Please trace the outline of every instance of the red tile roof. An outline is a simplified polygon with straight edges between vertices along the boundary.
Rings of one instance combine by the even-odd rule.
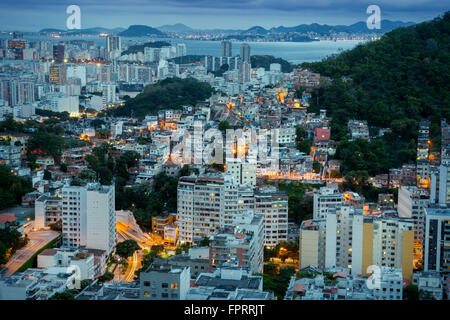
[[[0,225],[10,222],[14,222],[17,219],[14,214],[10,213],[6,213],[4,214],[0,214]]]

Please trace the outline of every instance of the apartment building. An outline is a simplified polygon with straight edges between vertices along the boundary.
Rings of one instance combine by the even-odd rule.
[[[403,277],[411,281],[413,266],[414,225],[411,219],[404,219],[385,216],[365,216],[361,207],[345,205],[338,208],[333,212],[329,212],[326,219],[305,221],[300,228],[300,267],[312,266],[321,269],[336,267],[350,269],[353,276],[369,272],[368,266],[375,265],[382,267],[393,267],[402,269]]]
[[[115,200],[114,185],[110,186],[104,186],[97,183],[90,183],[85,186],[64,186],[62,192],[62,238],[64,247],[81,248],[104,250],[109,254],[114,248],[116,239]]]
[[[371,281],[366,277],[351,274],[349,269],[333,267],[323,271],[310,267],[299,269],[300,273],[312,273],[314,277],[292,277],[286,292],[285,300],[402,300],[403,290],[403,281],[402,274],[400,269],[381,267],[377,272],[377,276]]]
[[[427,189],[419,188],[415,186],[403,186],[399,188],[398,195],[398,216],[404,218],[408,218],[413,219],[414,225],[414,232],[415,240],[421,242],[423,241],[425,222],[425,217],[424,208],[428,206],[429,200],[429,193]]]
[[[252,273],[263,273],[264,231],[263,217],[260,215],[256,215],[252,212],[247,213],[237,216],[234,221],[235,227],[226,227],[216,231],[214,235],[210,238],[209,249],[210,273],[221,267],[226,263],[235,263],[240,267],[245,267]]]
[[[140,299],[147,300],[184,300],[190,285],[190,267],[180,267],[171,265],[162,259],[159,259],[152,263],[146,271],[140,273]]]
[[[204,174],[206,175],[181,177],[178,184],[178,207],[179,231],[179,240],[183,243],[194,243],[199,241],[206,237],[212,236],[217,229],[233,223],[233,216],[238,212],[237,208],[238,202],[238,186],[234,184],[231,175],[213,174]]]
[[[61,220],[62,216],[62,198],[53,196],[45,195],[40,196],[35,202],[35,213],[34,228],[38,230],[45,228],[50,226],[48,225],[55,223],[60,220]]]
[[[273,293],[262,290],[262,276],[252,276],[245,269],[234,266],[225,266],[212,273],[203,273],[198,276],[193,286],[189,290],[186,296],[186,300],[273,300]]]
[[[288,231],[288,195],[283,191],[279,191],[275,186],[266,186],[256,190],[254,195],[255,199],[255,203],[254,210],[256,214],[260,214],[264,216],[264,240],[265,246],[272,247],[283,241],[287,241]]]
[[[231,175],[235,184],[240,185],[245,185],[256,186],[256,165],[255,163],[235,161],[227,161],[226,168],[226,173]]]
[[[424,254],[424,271],[436,271],[446,275],[450,274],[450,263],[449,259],[450,255],[450,207],[447,205],[436,205],[425,209],[425,231]]]
[[[318,192],[316,190],[313,197],[313,219],[325,219],[329,211],[333,211],[336,207],[341,205],[343,202],[343,195],[339,191],[338,186],[334,185],[331,186],[321,187]]]

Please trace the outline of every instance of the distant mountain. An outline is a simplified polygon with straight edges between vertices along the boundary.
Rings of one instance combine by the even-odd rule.
[[[264,28],[260,26],[256,26],[252,27],[247,30],[241,32],[241,34],[248,35],[266,35],[269,31]]]
[[[115,28],[111,29],[100,27],[93,27],[95,28],[77,29],[67,30],[51,28],[48,28],[40,30],[39,33],[57,33],[76,34],[92,34],[107,33],[116,34],[121,32],[125,30],[125,28]]]
[[[155,28],[143,25],[130,25],[129,28],[119,33],[120,36],[127,37],[137,37],[146,36],[157,35],[161,36],[165,34],[159,30]]]
[[[308,24],[302,24],[297,26],[291,27],[283,27],[285,26],[275,27],[270,29],[271,32],[282,33],[288,33],[292,32],[303,33],[307,33],[311,32],[324,35],[324,34],[328,34],[340,32],[355,33],[385,33],[391,31],[396,28],[410,26],[416,24],[413,22],[403,22],[399,21],[381,20],[381,29],[368,29],[365,21],[361,21],[350,25],[338,25],[334,26],[326,25],[321,25],[316,23]]]
[[[179,33],[189,33],[194,32],[194,29],[191,28],[181,23],[176,23],[178,24],[168,25],[164,25],[156,28],[159,30],[164,32]]]

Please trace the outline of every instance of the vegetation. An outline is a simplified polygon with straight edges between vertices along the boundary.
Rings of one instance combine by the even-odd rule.
[[[138,280],[140,275],[140,272],[142,272],[148,269],[151,264],[153,263],[154,259],[158,256],[157,252],[152,250],[152,251],[147,252],[145,255],[145,252],[142,261],[142,267],[138,270],[135,273],[135,280]]]
[[[399,167],[404,163],[415,160],[415,144],[418,121],[423,117],[431,120],[431,137],[434,144],[439,142],[439,119],[450,117],[450,37],[450,11],[443,16],[427,22],[405,28],[400,28],[387,33],[379,40],[359,45],[355,48],[327,58],[320,62],[302,64],[306,67],[331,78],[331,82],[322,86],[313,92],[309,112],[317,112],[321,109],[326,109],[328,115],[332,117],[331,127],[332,138],[341,142],[336,157],[344,160],[344,172],[351,170],[367,170],[369,174],[384,173],[388,168]],[[369,127],[380,128],[391,128],[392,132],[366,143],[346,141],[348,119],[368,120]],[[350,163],[356,162],[356,167]]]
[[[228,121],[226,120],[224,120],[220,122],[218,126],[219,130],[224,131],[224,132],[231,127],[230,126],[230,125]]]
[[[116,245],[116,253],[121,257],[126,259],[127,258],[133,255],[135,251],[139,250],[140,248],[138,244],[135,240],[124,240],[126,241],[121,242]]]
[[[61,238],[60,234],[58,237],[57,237],[41,248],[33,254],[33,256],[24,263],[17,271],[18,272],[22,272],[28,269],[28,268],[32,268],[37,267],[37,257],[40,253],[49,248],[53,248],[56,247],[59,242]]]
[[[193,105],[210,97],[213,91],[210,85],[192,78],[183,79],[177,78],[168,78],[157,83],[146,86],[143,92],[135,97],[126,101],[124,105],[109,111],[115,116],[133,116],[138,117],[156,113],[163,108],[179,108],[183,105]]]
[[[312,139],[308,138],[308,133],[300,126],[296,128],[296,135],[297,149],[301,152],[302,152],[306,154],[310,154],[312,143]]]
[[[170,62],[172,62],[176,64],[189,64],[201,62],[205,57],[205,55],[185,55],[187,56],[182,56],[173,58],[168,60]]]
[[[309,190],[312,190],[317,187],[312,185],[304,184],[297,182],[286,183],[281,181],[278,186],[280,190],[285,191],[288,196],[288,201],[289,213],[288,211],[289,220],[299,225],[303,220],[311,219],[313,212],[313,200],[312,196],[306,195],[305,192]]]
[[[23,247],[27,244],[29,240],[26,236],[22,238],[21,232],[17,231],[15,227],[9,226],[3,229],[0,229],[0,265],[6,263],[8,260],[8,256],[14,254],[18,250]]]
[[[4,165],[0,165],[0,209],[7,208],[21,203],[22,196],[32,190],[31,182],[27,179],[13,175],[10,168]]]
[[[152,217],[162,214],[163,211],[176,212],[177,206],[177,189],[178,179],[174,177],[169,177],[163,172],[154,177],[152,185],[148,184],[143,184],[135,187],[127,188],[116,188],[116,210],[132,210],[139,226],[145,230],[150,231],[152,226]]]
[[[419,290],[417,286],[415,285],[410,284],[403,289],[403,299],[406,300],[419,300]]]
[[[271,248],[264,247],[264,261],[270,261],[271,258],[280,258],[283,262],[288,258],[294,259],[298,259],[299,257],[299,245],[298,241],[296,242],[282,242],[278,243],[275,247]]]
[[[284,299],[291,277],[295,274],[295,268],[290,266],[281,268],[278,270],[277,265],[272,263],[268,263],[264,265],[263,284],[263,290],[268,291],[272,291],[277,299],[282,300]]]
[[[105,271],[105,272],[102,276],[98,277],[98,280],[101,282],[106,282],[110,281],[114,279],[114,273],[113,273],[109,271]]]
[[[165,41],[152,41],[154,42],[149,42],[139,45],[133,45],[131,46],[126,50],[122,52],[122,56],[139,52],[144,52],[144,48],[148,47],[151,48],[159,48],[171,46],[171,44]]]
[[[281,58],[275,58],[274,56],[266,55],[254,55],[250,57],[251,63],[251,67],[254,68],[265,68],[265,70],[269,70],[270,68],[270,64],[275,63],[277,63],[281,65],[281,71],[284,73],[289,73],[293,71],[294,66],[292,65],[287,61]]]

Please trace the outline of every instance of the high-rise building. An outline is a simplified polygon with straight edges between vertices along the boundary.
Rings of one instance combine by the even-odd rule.
[[[106,49],[108,54],[113,51],[117,51],[116,50],[120,52],[121,50],[121,40],[120,36],[108,35],[106,38]]]
[[[235,216],[234,226],[228,226],[217,230],[210,239],[209,247],[210,273],[226,264],[236,264],[240,267],[245,267],[252,273],[262,273],[264,261],[263,257],[264,247],[263,217],[260,215],[255,215],[252,211]]]
[[[232,45],[231,41],[225,40],[221,42],[222,50],[222,57],[225,58],[232,57]]]
[[[325,219],[328,212],[333,211],[336,207],[341,205],[343,202],[343,195],[339,191],[338,186],[332,185],[333,186],[321,187],[318,192],[316,191],[313,196],[313,219]]]
[[[57,65],[53,65],[50,67],[49,76],[49,80],[51,84],[55,84],[64,85],[66,84],[66,74],[67,76],[66,66],[63,64],[59,64]]]
[[[104,250],[108,254],[112,251],[115,245],[116,238],[115,197],[114,185],[110,186],[104,186],[97,183],[90,183],[85,186],[67,186],[63,187],[62,194],[63,201],[62,206],[62,238],[64,247],[71,247]]]
[[[424,255],[424,271],[436,271],[441,272],[441,274],[450,275],[450,206],[446,204],[447,205],[441,205],[431,206],[425,209],[425,217],[426,221],[425,230]]]
[[[243,43],[240,47],[240,56],[241,62],[245,62],[249,63],[251,62],[250,57],[250,48],[249,44]]]
[[[429,193],[427,189],[419,188],[415,186],[403,186],[399,188],[398,195],[398,216],[402,218],[408,218],[413,219],[414,223],[414,228],[415,240],[422,242],[424,234],[425,221],[425,217],[424,208],[428,206],[429,200]]]
[[[444,157],[441,161],[441,165],[437,168],[432,168],[430,176],[430,203],[434,203],[445,204],[450,202],[450,158]]]
[[[61,219],[62,213],[62,198],[44,195],[40,197],[35,201],[35,215],[34,228],[38,230],[47,227],[51,224],[55,223]]]
[[[233,184],[232,177],[228,175],[212,174],[207,175],[181,177],[178,184],[178,204],[179,240],[183,243],[194,243],[199,241],[206,237],[212,236],[217,229],[226,225],[231,225],[233,220],[233,216],[238,212],[237,208],[238,204],[238,186]]]
[[[417,148],[417,186],[422,187],[428,188],[430,184],[430,168],[429,155],[430,143],[429,136],[430,120],[421,120],[419,123],[419,128]]]
[[[64,62],[65,54],[65,49],[63,45],[54,45],[53,48],[53,58],[55,63],[60,63]]]
[[[325,219],[303,221],[300,231],[300,267],[309,265],[322,269],[336,267],[351,269],[352,275],[367,274],[369,266],[374,265],[381,267],[393,267],[402,269],[403,277],[411,281],[412,277],[414,246],[414,225],[411,219],[407,219],[379,216],[364,216],[362,207],[343,205],[328,213]]]
[[[251,76],[251,66],[250,62],[248,62],[244,61],[239,64],[239,82],[240,84],[244,84],[250,82]]]
[[[272,247],[283,241],[287,241],[288,231],[288,195],[283,191],[279,191],[276,187],[268,186],[255,191],[255,213],[260,214],[264,216],[264,234],[265,246]]]
[[[234,183],[240,185],[245,185],[256,186],[256,164],[248,162],[234,161],[236,162],[227,162],[226,167],[226,173],[232,175]]]

